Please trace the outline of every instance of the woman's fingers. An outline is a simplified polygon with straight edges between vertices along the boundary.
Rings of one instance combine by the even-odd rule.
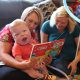
[[[73,75],[76,71],[77,67],[74,62],[70,63],[68,66],[68,68],[72,68],[71,69],[70,75]]]

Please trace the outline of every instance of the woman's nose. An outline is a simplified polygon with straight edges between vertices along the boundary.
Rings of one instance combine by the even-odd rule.
[[[31,25],[30,25],[32,29],[35,29],[36,27],[35,23],[31,23]]]

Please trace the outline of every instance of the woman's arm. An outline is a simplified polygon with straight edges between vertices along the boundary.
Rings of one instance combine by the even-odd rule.
[[[75,59],[77,60],[77,64],[80,60],[80,35],[77,39],[76,37],[75,40],[77,46],[76,55]]]
[[[15,65],[11,62],[15,62],[15,61],[11,56],[10,54],[12,46],[10,43],[6,42],[1,42],[0,40],[0,50],[1,48],[0,52],[0,56],[3,62],[7,65]]]
[[[80,38],[79,40],[80,37],[78,38],[79,37],[75,38],[76,46],[77,44],[77,49],[75,58],[68,66],[69,69],[71,66],[71,71],[70,75],[72,75],[76,72],[77,68],[77,64],[80,60]]]
[[[10,43],[6,42],[1,42],[0,40],[0,50],[1,48],[0,52],[0,56],[2,61],[7,65],[13,67],[18,68],[17,64],[18,65],[19,64],[18,61],[15,60],[10,54],[12,47],[12,45]]]
[[[77,69],[77,64],[80,60],[80,51],[79,53],[75,58],[68,66],[69,69],[71,66],[71,71],[70,75],[74,75],[72,74],[76,73]]]
[[[26,60],[23,60],[21,55],[17,55],[19,56],[15,56],[15,59],[20,62],[24,61]]]
[[[36,59],[31,60],[28,64],[25,60],[25,62],[20,62],[13,58],[10,54],[12,47],[12,45],[10,43],[6,42],[1,42],[0,40],[0,56],[2,61],[7,65],[15,68],[22,69],[26,69],[28,67],[33,66],[36,62],[35,63]]]
[[[48,42],[48,35],[41,31],[40,31],[41,43]]]

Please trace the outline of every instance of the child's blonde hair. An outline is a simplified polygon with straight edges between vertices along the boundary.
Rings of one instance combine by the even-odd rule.
[[[12,34],[13,29],[17,26],[24,24],[26,26],[27,26],[25,21],[24,21],[20,19],[15,19],[14,21],[9,24],[9,28]]]

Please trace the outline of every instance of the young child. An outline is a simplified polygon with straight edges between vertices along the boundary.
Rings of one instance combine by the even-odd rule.
[[[13,21],[10,25],[10,30],[11,32],[15,42],[13,48],[12,49],[12,53],[16,60],[20,61],[21,62],[27,61],[26,62],[28,63],[30,60],[30,56],[33,45],[37,43],[36,41],[31,38],[31,34],[28,28],[26,23],[23,21],[19,19],[17,19]],[[32,67],[34,68],[30,67],[27,69],[22,71],[26,72],[29,76],[30,76],[34,78],[40,78],[38,77],[42,78],[44,75],[37,70],[38,68],[39,67],[43,68],[42,71],[44,69],[45,72],[47,72],[47,70],[44,64],[37,67]]]

